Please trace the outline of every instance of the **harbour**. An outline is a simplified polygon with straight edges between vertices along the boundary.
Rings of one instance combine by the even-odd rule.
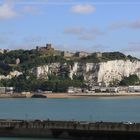
[[[113,121],[118,122],[125,121],[140,122],[140,112],[138,111],[140,106],[140,98],[139,96],[129,97],[124,96],[122,97],[104,97],[88,98],[84,98],[62,99],[42,99],[30,98],[28,99],[20,98],[0,99],[0,118],[9,119],[24,119],[22,120],[30,119],[39,119],[44,120],[48,119],[53,120],[78,120],[83,121],[81,120],[88,121]],[[78,109],[82,107],[82,110]]]
[[[50,120],[71,121],[78,121],[99,122],[115,122],[119,123],[126,122],[139,123],[140,121],[140,112],[138,111],[140,106],[140,97],[128,97],[124,96],[126,97],[103,97],[89,98],[61,99],[29,99],[18,98],[8,99],[1,99],[0,102],[0,118],[8,119],[13,120],[17,119],[20,120],[46,120],[50,119]],[[17,139],[11,137],[10,140],[15,140]],[[0,139],[5,140],[7,140],[7,138],[0,138]],[[23,140],[24,139],[26,140],[26,138],[17,138]],[[35,139],[40,140],[40,137]],[[79,108],[83,108],[80,111]],[[47,140],[50,140],[50,138],[47,138]]]

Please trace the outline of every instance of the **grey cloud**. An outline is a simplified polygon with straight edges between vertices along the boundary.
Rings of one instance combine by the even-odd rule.
[[[135,29],[139,28],[140,30],[140,19],[136,21],[131,23],[129,26],[133,28],[137,28]]]
[[[139,20],[133,21],[124,21],[112,23],[109,27],[111,30],[120,29],[125,28],[136,29],[140,29],[140,18]]]
[[[23,6],[19,9],[16,9],[15,6],[16,2],[21,2],[21,0],[7,0],[0,4],[0,20],[7,20],[19,17],[25,14],[25,13],[28,14],[26,13],[31,14],[38,13],[40,12],[38,8],[34,6]]]
[[[89,34],[84,34],[79,36],[79,39],[82,40],[91,40],[89,41],[94,40],[96,39],[96,36],[93,34],[87,33]]]
[[[104,35],[106,33],[102,31],[97,28],[92,28],[90,32],[93,33],[97,35]]]
[[[73,27],[71,28],[66,28],[64,31],[64,33],[68,34],[72,34],[75,35],[80,34],[85,32],[85,29],[80,27]]]
[[[14,8],[11,4],[7,3],[3,3],[5,4],[1,4],[0,7],[0,20],[9,19],[10,19],[14,18],[18,16],[18,14],[14,9]]]
[[[70,35],[74,36],[81,40],[87,40],[91,41],[96,39],[97,37],[105,34],[105,32],[103,32],[97,28],[89,28],[89,29],[82,27],[70,27],[65,29],[64,28],[64,33]]]

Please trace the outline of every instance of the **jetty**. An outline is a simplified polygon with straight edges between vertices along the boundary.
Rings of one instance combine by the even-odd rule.
[[[0,122],[0,137],[30,137],[34,138],[38,137],[39,138],[54,138],[79,139],[84,139],[105,140],[139,140],[140,138],[140,123],[122,122],[97,122],[77,121],[67,121],[37,120],[9,120],[1,119]]]

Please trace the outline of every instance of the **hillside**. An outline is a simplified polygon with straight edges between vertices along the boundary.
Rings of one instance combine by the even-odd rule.
[[[118,52],[106,52],[102,53],[96,52],[91,53],[83,52],[79,52],[73,53],[69,52],[59,51],[56,50],[50,46],[47,46],[47,45],[51,45],[49,44],[46,45],[46,47],[37,47],[36,49],[28,50],[14,50],[2,53],[0,53],[0,74],[7,74],[13,69],[21,71],[28,70],[35,67],[51,63],[57,63],[55,62],[64,63],[70,63],[70,64],[75,62],[90,63],[90,62],[94,63],[105,62],[113,60],[129,60],[131,61],[140,60],[136,58],[129,55],[127,56],[122,53]],[[17,60],[18,58],[20,62],[16,66]]]
[[[0,83],[1,86],[13,86],[16,90],[21,91],[35,91],[39,89],[44,90],[52,90],[56,92],[59,91],[59,92],[66,91],[69,86],[81,87],[99,85],[107,85],[119,83],[123,78],[135,74],[140,78],[140,63],[139,59],[131,56],[127,56],[122,53],[118,52],[106,52],[102,53],[96,52],[90,53],[82,52],[78,52],[74,53],[55,50],[49,43],[44,47],[37,47],[36,49],[28,50],[14,50],[2,53],[0,53],[0,79],[4,79]]]

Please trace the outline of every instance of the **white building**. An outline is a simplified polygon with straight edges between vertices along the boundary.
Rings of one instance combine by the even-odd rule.
[[[12,94],[14,90],[14,87],[0,87],[0,94]]]
[[[140,86],[129,86],[128,89],[129,92],[140,92]]]
[[[115,93],[119,92],[119,91],[118,87],[109,87],[106,89],[110,92],[114,92]]]
[[[81,93],[82,91],[82,89],[77,87],[69,87],[67,91],[69,93]]]

